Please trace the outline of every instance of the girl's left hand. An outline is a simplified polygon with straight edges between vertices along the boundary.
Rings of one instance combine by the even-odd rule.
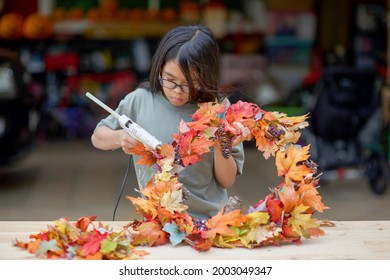
[[[234,125],[238,133],[236,135],[232,140],[232,146],[235,146],[239,144],[244,141],[253,139],[252,138],[252,135],[249,128],[245,127],[240,123],[239,122],[235,122]]]

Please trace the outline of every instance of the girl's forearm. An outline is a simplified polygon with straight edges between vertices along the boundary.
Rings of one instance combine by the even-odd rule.
[[[121,141],[120,143],[121,135],[124,132],[121,130],[113,130],[107,127],[102,126],[102,127],[97,128],[93,134],[92,133],[91,139],[93,146],[99,149],[104,150],[113,150],[118,148],[121,147]]]
[[[221,150],[220,144],[217,140],[217,142],[214,147],[214,170],[215,176],[217,181],[222,187],[227,188],[231,187],[234,183],[236,178],[237,172],[237,166],[235,161],[233,157],[231,156],[227,159],[223,157]]]

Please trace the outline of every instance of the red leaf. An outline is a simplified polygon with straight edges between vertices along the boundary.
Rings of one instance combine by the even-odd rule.
[[[103,234],[96,230],[93,231],[87,235],[80,238],[80,243],[81,241],[83,245],[79,248],[78,253],[83,257],[85,257],[89,255],[92,255],[99,251],[101,242],[107,238],[108,232],[104,232]]]

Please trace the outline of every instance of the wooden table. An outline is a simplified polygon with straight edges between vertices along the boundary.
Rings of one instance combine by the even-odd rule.
[[[309,259],[318,260],[348,260],[352,259],[367,260],[390,260],[390,221],[337,221],[334,227],[322,227],[325,232],[325,236],[309,239],[303,239],[301,245],[291,244],[285,244],[281,246],[269,246],[252,249],[240,248],[229,249],[213,248],[209,251],[205,252],[199,252],[195,250],[188,245],[182,244],[176,246],[168,245],[153,247],[142,247],[142,249],[150,253],[144,257],[144,259],[155,260],[230,260],[255,260],[259,259],[270,260],[287,260],[292,259],[305,260]],[[36,259],[36,257],[25,250],[12,246],[12,240],[17,239],[24,242],[29,241],[29,234],[34,234],[47,229],[47,225],[53,223],[44,221],[30,221],[26,222],[12,221],[0,221],[0,260],[25,260]],[[102,222],[106,225],[110,225],[119,228],[128,222]]]

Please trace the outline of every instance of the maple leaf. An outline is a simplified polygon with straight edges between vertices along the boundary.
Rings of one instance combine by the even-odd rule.
[[[149,193],[153,193],[153,195],[147,197],[152,197],[152,198],[157,200],[162,197],[168,192],[177,191],[181,189],[182,189],[182,183],[178,181],[178,177],[173,175],[169,181],[160,180],[155,182],[153,186],[149,186],[148,189],[152,191]]]
[[[220,119],[218,118],[218,114],[223,114],[226,110],[226,100],[221,104],[215,102],[201,103],[198,108],[196,112],[192,116],[192,122],[188,122],[187,125],[189,127],[193,130],[197,132],[203,131],[211,126],[218,126],[220,123]]]
[[[293,183],[288,183],[278,190],[277,188],[277,193],[280,199],[283,204],[283,209],[284,213],[289,213],[298,205],[299,199],[299,195],[295,190]]]
[[[142,165],[146,165],[151,166],[157,162],[157,159],[153,152],[151,151],[147,148],[141,143],[138,143],[135,147],[130,150],[133,153],[141,157],[140,158],[136,163]]]
[[[287,151],[278,151],[276,155],[276,160],[277,172],[278,176],[284,176],[288,179],[299,182],[305,178],[307,174],[311,172],[311,169],[306,166],[302,164],[297,164],[308,159],[309,157],[309,151],[310,145],[303,147],[295,147],[294,145],[290,145]]]
[[[173,146],[169,144],[165,144],[161,146],[160,145],[159,151],[159,155],[163,157],[165,159],[170,159],[173,163],[175,156],[175,152]]]
[[[192,218],[188,213],[189,212],[183,212],[179,213],[176,213],[175,216],[175,221],[180,231],[182,231],[186,233],[186,234],[190,234],[193,230],[195,227]]]
[[[80,238],[80,242],[82,242],[82,246],[78,249],[78,254],[83,257],[94,254],[100,250],[101,242],[107,238],[108,234],[107,232],[103,233],[103,234],[96,230],[92,230],[94,231],[88,233],[88,234],[83,236]]]
[[[271,217],[270,216],[270,221],[274,222],[278,222],[282,217],[283,214],[285,210],[284,206],[282,201],[278,199],[273,199],[271,198],[266,200],[266,206]]]
[[[159,163],[161,170],[155,174],[155,180],[160,181],[164,181],[168,182],[172,178],[173,174],[171,174],[171,170],[173,169],[173,163],[171,159],[163,159],[165,160],[161,160]]]
[[[236,232],[231,229],[230,230],[230,226],[240,226],[244,224],[249,218],[248,216],[242,215],[240,209],[235,210],[224,214],[223,210],[219,211],[216,215],[212,217],[207,221],[206,225],[209,230],[205,232],[202,232],[202,238],[210,238],[212,239],[218,234],[225,236],[236,236]]]
[[[37,240],[32,241],[27,244],[27,248],[28,252],[31,252],[29,253],[35,254],[38,249],[39,251],[39,249],[41,245],[42,241],[41,239],[37,239]]]
[[[139,213],[144,217],[150,218],[154,219],[157,215],[158,213],[156,209],[157,209],[158,205],[157,201],[148,199],[145,199],[140,197],[134,198],[136,197],[126,196],[126,198],[130,200],[136,208],[138,213]]]
[[[60,235],[60,238],[71,242],[77,239],[79,235],[82,231],[79,227],[78,229],[77,223],[75,224],[70,223],[69,219],[67,218],[61,218],[53,222],[56,227],[57,234]]]
[[[175,221],[172,221],[172,223],[168,223],[164,225],[163,230],[168,233],[169,233],[169,238],[171,242],[172,245],[174,246],[180,243],[184,240],[185,234],[183,231],[180,231]]]
[[[256,141],[256,146],[259,151],[263,152],[264,159],[268,159],[271,155],[275,157],[275,153],[279,148],[275,141],[273,141],[265,137],[265,130],[264,126],[260,122],[253,128],[251,130],[252,135]]]
[[[270,217],[268,213],[264,212],[255,212],[251,213],[248,213],[247,216],[249,218],[245,225],[246,226],[250,228],[254,228],[262,224],[267,224],[269,220]]]
[[[237,234],[234,236],[226,236],[218,235],[214,238],[213,243],[213,245],[218,247],[225,248],[234,248],[240,241],[240,239],[238,235]]]
[[[315,236],[313,237],[317,237],[325,235],[325,233],[321,228],[317,227],[314,228],[302,229],[303,235],[304,237],[309,238]]]
[[[78,219],[76,223],[76,227],[80,229],[84,232],[87,231],[89,225],[94,221],[95,221],[96,217],[97,216],[90,216],[92,217],[84,216]]]
[[[36,250],[35,254],[39,256],[45,256],[49,253],[47,252],[52,252],[56,254],[56,255],[60,255],[62,253],[62,249],[61,248],[57,246],[57,240],[53,239],[54,240],[46,241],[42,241],[38,250]]]
[[[182,189],[181,189],[165,193],[162,198],[160,202],[162,206],[166,208],[172,215],[176,212],[180,212],[185,211],[189,207],[181,203],[182,201]]]
[[[314,210],[322,213],[325,210],[330,208],[326,206],[322,203],[322,199],[312,182],[308,184],[302,183],[299,187],[297,191],[299,195],[299,203],[310,207]]]
[[[268,225],[258,225],[258,226],[250,230],[242,240],[247,247],[251,247],[254,245],[249,245],[252,243],[259,244],[265,241],[270,238],[274,238],[276,235],[277,237],[282,230],[283,229],[275,227],[272,231]]]
[[[136,228],[138,232],[137,234],[134,238],[132,242],[133,245],[144,245],[155,246],[159,245],[166,244],[168,240],[168,234],[164,231],[162,229],[161,224],[154,220],[150,220],[150,221],[143,223]]]
[[[226,98],[220,105],[218,102],[214,102],[200,103],[199,107],[196,111],[192,116],[193,121],[198,121],[202,119],[210,119],[214,118],[217,114],[221,114],[225,112],[226,110]]]
[[[198,251],[209,251],[213,244],[212,240],[206,239],[201,237],[201,234],[191,234],[187,236],[183,239],[195,249]]]
[[[242,123],[245,127],[251,128],[255,125],[256,119],[255,121],[256,116],[260,115],[262,111],[259,106],[253,103],[250,103],[239,100],[239,101],[229,107],[226,113],[225,119],[229,124],[233,124],[234,122],[238,122]]]
[[[306,213],[306,210],[310,207],[301,204],[293,209],[291,212],[291,216],[288,220],[288,225],[292,227],[292,230],[298,234],[298,235],[303,236],[303,232],[307,230],[312,228],[316,228],[320,226],[320,224],[316,219],[310,218],[313,216],[310,214]]]
[[[277,118],[280,123],[286,126],[289,126],[292,130],[302,129],[308,126],[310,124],[305,120],[308,118],[308,114],[307,114],[300,116],[295,116],[289,117],[285,114],[283,113],[274,113],[273,115]]]
[[[214,141],[201,137],[196,137],[196,131],[192,130],[186,134],[180,139],[179,146],[179,154],[184,166],[189,166],[187,165],[193,164],[202,160],[201,155],[206,153],[210,151],[210,147],[214,144]]]
[[[116,250],[118,243],[110,240],[103,240],[101,243],[100,252],[103,254],[108,254]]]
[[[96,252],[96,253],[85,256],[85,260],[102,260],[103,258],[103,254],[100,252]]]

